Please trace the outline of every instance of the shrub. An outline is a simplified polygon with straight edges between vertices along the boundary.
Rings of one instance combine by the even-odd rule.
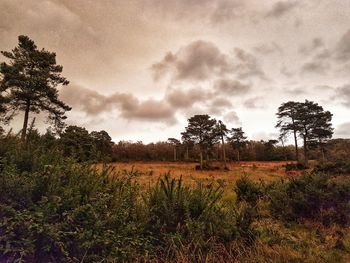
[[[161,178],[155,186],[151,187],[145,199],[148,209],[150,230],[156,239],[168,245],[174,244],[174,237],[178,240],[175,244],[196,244],[196,248],[208,247],[208,241],[212,239],[211,245],[215,245],[215,239],[225,243],[234,240],[251,240],[254,232],[252,229],[252,223],[255,218],[251,212],[250,215],[247,207],[236,207],[224,206],[222,200],[223,190],[211,184],[207,185],[200,183],[196,186],[191,188],[184,186],[181,178],[177,180],[172,178],[168,174]]]
[[[281,181],[270,186],[268,192],[270,204],[270,208],[274,216],[289,221],[295,221],[299,222],[308,219],[320,222],[326,225],[335,223],[345,225],[349,223],[350,205],[349,207],[350,197],[350,180],[336,180],[324,174],[311,174],[302,176],[295,178],[291,178],[287,181]]]
[[[319,164],[314,168],[313,172],[317,173],[317,172],[321,173],[334,174],[350,174],[350,161],[339,161],[335,162],[328,162],[323,164]]]
[[[304,164],[300,163],[287,163],[285,166],[286,171],[301,170],[306,170],[307,168]]]
[[[15,168],[5,169],[1,175],[0,187],[2,191],[0,206],[0,236],[0,261],[14,261],[19,260],[41,262],[55,261],[60,262],[85,260],[91,262],[102,259],[130,260],[151,250],[150,239],[145,234],[144,219],[139,198],[138,187],[128,177],[118,176],[113,176],[113,172],[108,167],[99,172],[88,166],[84,166],[73,163],[67,163],[63,166],[57,165],[48,168],[44,171],[35,173],[18,173]]]
[[[254,182],[247,177],[246,176],[237,180],[235,186],[234,190],[236,194],[238,203],[239,202],[244,201],[252,205],[253,206],[255,206],[258,200],[262,197],[263,197],[263,190],[261,186],[257,183]]]

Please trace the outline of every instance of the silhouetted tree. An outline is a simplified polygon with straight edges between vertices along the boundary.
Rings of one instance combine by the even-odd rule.
[[[90,134],[90,135],[94,148],[97,153],[96,159],[99,160],[109,160],[112,153],[112,148],[113,144],[112,139],[106,131],[103,130],[98,132],[93,130]]]
[[[203,169],[203,151],[208,156],[208,151],[213,145],[217,139],[217,136],[215,130],[215,126],[217,122],[214,118],[213,120],[209,115],[195,115],[188,119],[188,125],[182,135],[199,145],[200,151],[200,168]],[[208,157],[205,159],[208,161]]]
[[[285,137],[288,133],[292,132],[293,133],[295,149],[295,158],[298,163],[299,161],[298,145],[297,138],[297,134],[300,130],[301,128],[296,120],[297,116],[298,109],[300,105],[300,103],[291,101],[284,103],[278,108],[278,110],[277,114],[278,120],[276,127],[280,129],[280,133],[284,135]]]
[[[86,161],[91,159],[92,152],[93,148],[93,143],[88,131],[85,128],[76,126],[68,126],[65,130],[61,135],[60,142],[65,156],[69,156],[74,157],[78,159],[78,161]]]
[[[299,103],[296,119],[300,128],[300,135],[303,139],[304,143],[304,163],[307,167],[308,163],[308,156],[309,144],[316,140],[317,140],[319,144],[324,143],[328,139],[332,137],[333,131],[331,122],[332,118],[332,114],[328,111],[324,111],[323,107],[312,101],[305,100],[305,103]]]
[[[240,160],[240,152],[242,147],[244,146],[246,141],[245,141],[247,137],[244,136],[244,133],[241,127],[239,128],[233,128],[228,132],[230,132],[230,136],[228,138],[229,141],[234,150],[236,150],[237,158],[238,163]]]
[[[220,120],[219,120],[217,124],[216,131],[217,129],[217,137],[218,135],[221,141],[222,149],[222,150],[224,165],[225,169],[227,169],[226,155],[225,142],[225,136],[226,138],[229,131],[224,123]]]
[[[19,111],[24,111],[24,116],[23,127],[21,136],[21,140],[25,142],[29,117],[30,112],[38,113],[44,111],[49,112],[49,119],[54,123],[55,127],[62,127],[63,121],[66,117],[65,112],[70,110],[71,108],[58,99],[57,85],[67,85],[68,81],[60,75],[62,71],[62,66],[56,64],[56,54],[45,50],[38,50],[33,40],[26,36],[18,36],[19,44],[10,52],[4,51],[0,52],[9,60],[9,63],[4,62],[0,64],[0,71],[2,78],[0,85],[0,90],[4,98],[2,98],[2,109],[6,108],[6,121],[10,121],[15,114]]]
[[[191,137],[186,133],[182,133],[182,137],[181,138],[182,142],[185,147],[185,160],[188,161],[189,159],[189,150],[193,148],[194,146],[194,141],[192,141]]]
[[[173,147],[174,153],[174,161],[178,160],[177,159],[177,149],[181,144],[179,140],[175,138],[168,138],[168,142],[172,144],[174,148]]]

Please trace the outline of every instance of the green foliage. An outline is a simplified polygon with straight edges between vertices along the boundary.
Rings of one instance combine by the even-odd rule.
[[[70,110],[71,108],[63,102],[59,100],[57,86],[62,85],[67,85],[68,81],[60,75],[62,71],[63,67],[56,64],[56,54],[43,49],[39,50],[32,39],[22,35],[18,37],[18,46],[14,48],[11,52],[0,51],[5,56],[9,63],[4,62],[0,64],[0,73],[2,77],[0,88],[2,95],[2,110],[6,115],[5,120],[9,122],[18,111],[24,111],[24,119],[21,139],[23,142],[26,138],[27,126],[30,112],[38,113],[44,111],[49,112],[49,120],[52,121],[56,128],[63,128],[63,119],[66,119],[65,112]]]
[[[324,111],[323,107],[312,101],[305,100],[305,102],[298,102],[290,101],[282,104],[278,109],[277,115],[278,119],[276,127],[280,129],[281,137],[286,137],[289,133],[293,133],[294,137],[297,163],[299,161],[297,139],[297,134],[303,139],[304,145],[304,163],[306,167],[308,165],[309,151],[309,146],[318,145],[323,156],[324,154],[324,144],[333,136],[333,130],[331,121],[333,115],[328,111]]]
[[[343,160],[343,161],[330,162],[318,164],[314,169],[314,172],[317,172],[331,174],[350,174],[350,161]]]
[[[284,166],[286,170],[287,171],[302,170],[308,169],[307,168],[304,164],[300,163],[288,163]]]
[[[2,190],[0,211],[1,219],[0,230],[2,234],[0,240],[0,252],[3,256],[2,260],[15,260],[21,258],[27,261],[49,261],[53,259],[60,262],[69,260],[80,261],[84,258],[88,263],[103,258],[118,258],[122,260],[131,259],[140,254],[146,254],[150,247],[150,241],[144,234],[144,225],[141,205],[138,196],[138,188],[128,177],[118,176],[113,176],[113,172],[109,167],[98,171],[90,167],[67,162],[63,165],[52,166],[43,171],[35,173],[19,173],[13,168],[4,170],[1,175],[1,186]]]
[[[251,241],[254,235],[252,223],[255,218],[255,214],[247,207],[237,207],[225,206],[222,201],[223,190],[219,187],[200,183],[196,186],[191,188],[183,185],[181,178],[177,180],[167,175],[158,181],[157,185],[151,188],[146,198],[146,201],[149,213],[149,224],[151,232],[159,235],[159,239],[167,243],[175,237],[182,244],[196,244],[197,248],[205,249],[209,240],[219,240],[225,243],[237,239],[242,240]],[[215,246],[215,242],[211,245]]]
[[[112,153],[112,147],[113,143],[110,137],[107,132],[103,131],[98,132],[93,130],[90,134],[85,128],[76,126],[68,126],[65,130],[61,135],[59,141],[60,149],[62,149],[64,156],[69,157],[75,158],[78,162],[97,161],[110,161]]]
[[[244,201],[254,206],[256,205],[259,199],[263,197],[264,192],[263,191],[262,186],[257,183],[254,182],[247,177],[243,177],[239,179],[236,182],[234,190],[236,194],[238,203],[239,202]]]
[[[346,225],[350,222],[348,216],[350,212],[350,179],[337,180],[326,175],[322,174],[312,174],[310,175],[305,175],[276,183],[270,186],[268,193],[270,204],[270,208],[274,216],[289,221],[301,222],[305,220],[312,220],[317,221],[326,225],[330,225],[334,223],[342,225]]]

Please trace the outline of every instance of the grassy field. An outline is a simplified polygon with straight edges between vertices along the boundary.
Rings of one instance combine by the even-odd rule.
[[[238,262],[350,262],[350,257],[348,251],[350,244],[350,232],[349,228],[334,225],[330,227],[326,228],[319,224],[314,222],[304,222],[304,224],[287,224],[278,220],[272,219],[267,211],[264,203],[260,203],[258,207],[260,218],[253,224],[259,235],[253,247],[246,251],[247,255],[239,259]],[[158,179],[168,173],[174,178],[178,178],[182,177],[184,183],[188,185],[194,185],[199,182],[209,184],[213,182],[223,187],[225,193],[222,201],[227,202],[231,202],[236,199],[236,195],[234,191],[236,181],[244,176],[256,182],[262,181],[268,183],[278,180],[286,179],[292,176],[297,176],[302,173],[298,171],[287,172],[284,166],[288,162],[242,162],[238,163],[234,162],[228,164],[229,170],[225,171],[224,169],[209,171],[204,171],[196,170],[195,167],[199,163],[173,162],[131,162],[129,163],[116,163],[110,164],[118,171],[132,171],[137,174],[136,181],[146,188],[154,185]],[[341,234],[342,243],[347,248],[336,249],[339,238]],[[223,249],[223,258],[229,258],[231,253]],[[180,255],[180,262],[191,262],[191,260],[184,258]],[[212,163],[212,166],[218,166],[223,167],[222,163]],[[210,262],[211,260],[207,258],[202,262]],[[191,253],[188,251],[183,253]]]
[[[132,162],[128,163],[116,163],[110,164],[117,170],[133,170],[140,171],[139,177],[137,175],[137,180],[140,184],[147,185],[152,185],[157,181],[159,177],[169,172],[172,177],[177,178],[182,177],[185,184],[191,185],[197,182],[211,182],[215,181],[225,188],[227,187],[232,189],[236,180],[244,176],[246,176],[254,181],[260,181],[269,182],[290,176],[296,173],[286,173],[284,166],[287,162],[252,162],[228,163],[229,170],[227,171],[223,169],[218,170],[206,171],[195,170],[195,166],[199,163],[179,162]],[[213,166],[223,167],[223,163],[212,163]]]

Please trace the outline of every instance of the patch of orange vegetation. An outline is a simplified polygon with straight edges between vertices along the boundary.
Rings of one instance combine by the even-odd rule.
[[[255,181],[261,180],[265,182],[271,182],[271,181],[286,177],[285,168],[283,167],[287,162],[252,162],[228,163],[229,170],[227,172],[223,169],[208,171],[201,171],[195,170],[195,166],[199,163],[177,162],[143,162],[115,163],[110,164],[118,170],[129,170],[133,169],[141,172],[136,179],[141,185],[151,185],[157,182],[158,178],[166,173],[170,173],[175,178],[183,177],[184,183],[192,185],[198,182],[216,182],[225,187],[229,187],[233,188],[236,180],[243,176],[246,176]],[[223,163],[210,163],[213,166],[223,167]]]

